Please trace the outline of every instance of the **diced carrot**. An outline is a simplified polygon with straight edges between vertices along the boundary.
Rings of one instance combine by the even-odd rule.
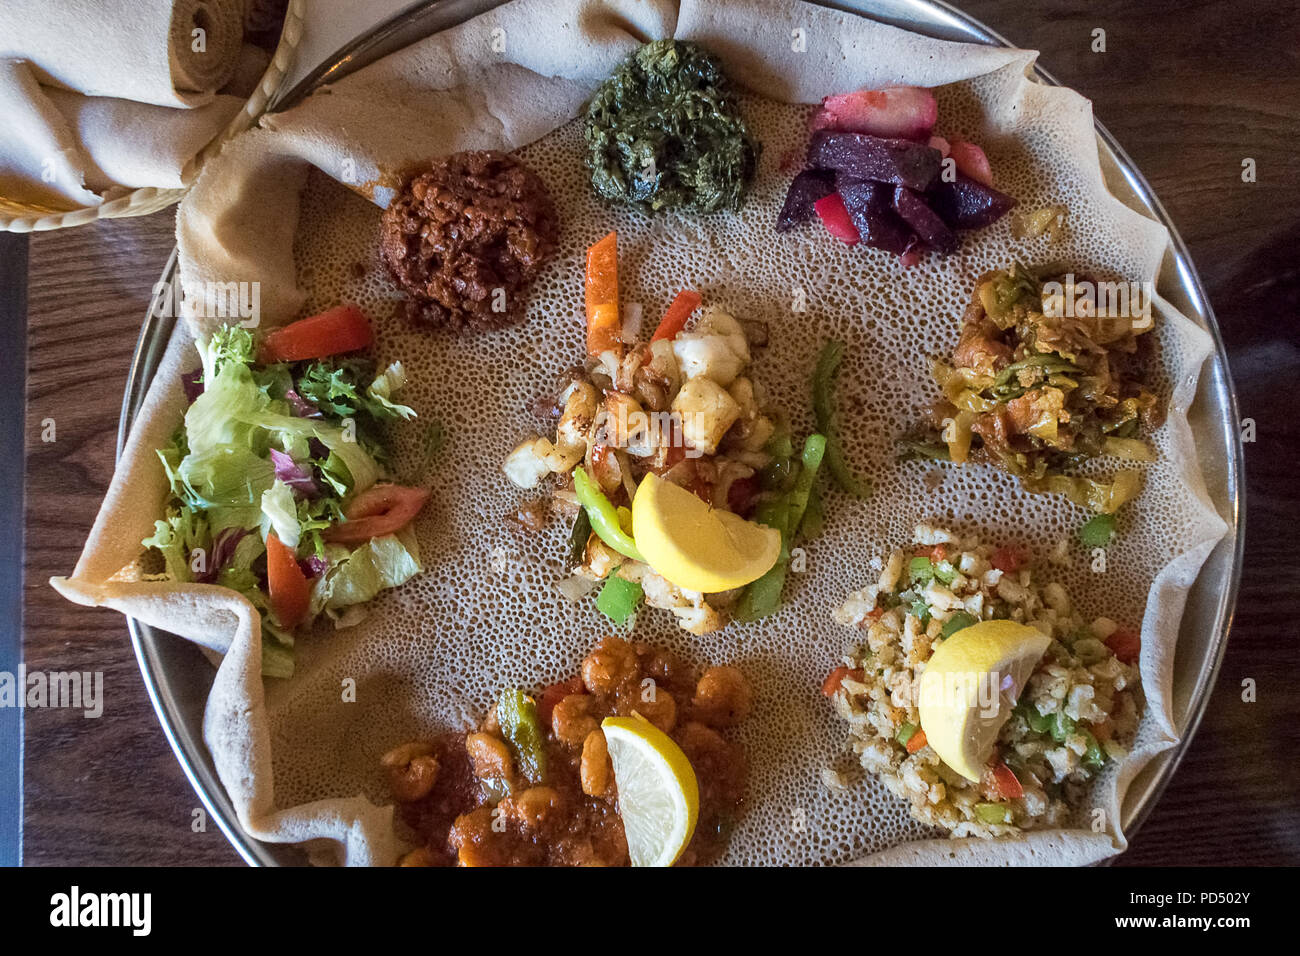
[[[310,589],[307,579],[298,563],[294,550],[283,543],[275,534],[271,532],[266,539],[269,601],[276,621],[280,626],[288,630],[296,628],[306,616],[309,607]]]
[[[1116,657],[1125,664],[1133,664],[1139,660],[1141,643],[1140,635],[1132,629],[1120,627],[1102,642],[1113,651]]]
[[[348,304],[338,306],[323,313],[296,321],[268,333],[262,343],[258,358],[262,363],[288,362],[322,358],[366,348],[373,343],[373,334],[367,318],[357,306]]]
[[[674,338],[681,332],[691,315],[702,304],[702,296],[693,290],[682,290],[676,296],[661,320],[650,341]]]
[[[621,360],[623,352],[622,332],[618,305],[617,232],[611,232],[587,250],[585,285],[585,300],[587,327],[587,350],[589,356],[597,358],[610,350]]]
[[[905,746],[908,753],[913,754],[925,747],[928,742],[924,730],[918,728],[909,738]]]
[[[851,677],[855,680],[860,682],[864,678],[861,670],[850,669],[846,666],[841,665],[830,672],[822,686],[822,691],[825,696],[832,697],[839,690],[843,680],[847,677]]]

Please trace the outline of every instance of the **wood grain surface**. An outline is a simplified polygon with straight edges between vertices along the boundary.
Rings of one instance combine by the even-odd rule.
[[[1300,70],[1297,61],[1300,9],[1295,4],[1179,2],[969,0],[963,7],[1018,45],[1040,49],[1045,69],[1093,100],[1096,112],[1143,171],[1183,234],[1217,311],[1244,414],[1257,422],[1257,442],[1246,446],[1248,521],[1245,574],[1226,659],[1202,725],[1175,777],[1121,864],[1300,864],[1297,755],[1300,751],[1300,565],[1295,544],[1300,433],[1294,392],[1300,373],[1300,220],[1296,198],[1300,182]],[[241,860],[214,826],[194,833],[192,812],[200,805],[168,747],[146,696],[122,619],[110,611],[79,608],[60,599],[45,583],[50,576],[71,571],[111,475],[121,395],[151,289],[173,245],[171,211],[33,237],[30,248],[24,650],[28,669],[103,671],[106,701],[103,717],[93,720],[63,709],[26,712],[24,851],[28,864],[239,864]],[[1255,159],[1258,182],[1242,182],[1242,161]],[[1257,702],[1242,702],[1242,681],[1257,683]],[[1105,30],[1106,53],[1092,52],[1094,29]],[[56,441],[41,440],[51,421]]]

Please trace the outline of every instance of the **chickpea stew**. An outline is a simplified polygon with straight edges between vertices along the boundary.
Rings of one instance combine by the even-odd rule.
[[[698,782],[698,823],[676,865],[708,864],[720,856],[744,802],[747,765],[743,747],[723,734],[745,721],[753,706],[750,685],[741,671],[731,666],[711,666],[698,676],[668,651],[610,636],[598,643],[581,663],[580,673],[533,696],[508,689],[476,729],[400,745],[384,755],[382,762],[401,816],[422,843],[400,861],[405,866],[465,865],[585,866],[630,865],[617,788],[601,722],[606,717],[639,715],[671,738],[689,761]]]

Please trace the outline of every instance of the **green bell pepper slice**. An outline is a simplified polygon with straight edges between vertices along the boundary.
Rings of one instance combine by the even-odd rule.
[[[818,357],[812,380],[813,405],[819,431],[826,436],[825,462],[836,484],[845,492],[858,498],[867,498],[871,492],[870,482],[854,474],[844,458],[836,422],[834,401],[832,391],[843,355],[844,344],[835,340],[831,340],[826,343]]]
[[[982,822],[989,824],[1009,824],[1013,821],[1010,807],[1004,804],[985,802],[979,802],[974,805],[975,816]]]
[[[637,548],[632,537],[623,530],[615,507],[586,473],[584,467],[578,466],[573,471],[576,498],[585,510],[592,529],[608,546],[625,556],[644,563],[645,560]]]
[[[637,611],[644,594],[642,586],[635,582],[624,579],[615,572],[609,575],[597,598],[597,609],[615,623],[621,626]]]
[[[1116,517],[1112,514],[1098,514],[1091,518],[1080,527],[1077,533],[1078,539],[1085,548],[1105,547],[1112,539],[1116,531]]]
[[[975,616],[965,611],[958,611],[951,615],[944,623],[940,632],[940,639],[947,639],[955,633],[979,622]]]
[[[532,784],[540,784],[545,777],[547,761],[545,747],[545,739],[534,700],[518,689],[507,689],[500,693],[497,703],[497,716],[503,735],[511,747],[517,767]]]

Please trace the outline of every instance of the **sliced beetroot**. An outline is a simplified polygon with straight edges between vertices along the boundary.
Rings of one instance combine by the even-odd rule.
[[[930,207],[921,195],[904,187],[895,187],[893,201],[895,210],[900,218],[911,228],[925,245],[940,252],[949,253],[955,250],[959,243],[959,238]]]
[[[813,131],[824,129],[863,133],[886,138],[901,138],[925,142],[937,121],[938,109],[934,96],[928,89],[913,87],[893,87],[879,90],[866,90],[826,97],[810,122]]]
[[[790,185],[776,225],[777,231],[786,231],[811,219],[814,214],[814,204],[834,191],[834,173],[824,170],[804,170],[796,175]]]
[[[895,213],[892,202],[893,188],[881,183],[842,174],[836,177],[836,187],[849,216],[864,244],[901,255],[916,242],[914,233]]]
[[[814,203],[814,209],[831,235],[850,246],[860,242],[860,234],[848,212],[844,201],[838,193],[833,192]]]
[[[887,139],[861,133],[849,133],[823,130],[813,134],[808,156],[810,166],[835,170],[853,177],[907,187],[924,192],[937,179],[942,159],[940,152],[927,145],[901,139]]]
[[[955,138],[950,145],[950,155],[955,164],[957,171],[986,186],[992,187],[994,181],[990,162],[982,148],[973,143]]]
[[[949,227],[960,230],[978,229],[991,225],[1016,206],[1016,199],[959,173],[953,182],[938,181],[926,195],[927,202]]]

